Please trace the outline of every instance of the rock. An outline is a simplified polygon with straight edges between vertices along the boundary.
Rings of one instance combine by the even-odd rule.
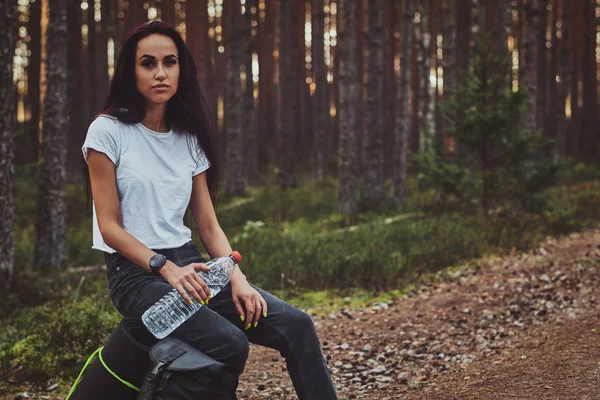
[[[368,344],[367,344],[363,347],[363,351],[366,352],[370,352],[372,351],[372,347]]]
[[[26,399],[31,398],[31,396],[26,391],[16,395],[15,400]]]
[[[58,383],[55,383],[51,385],[46,388],[46,391],[52,391],[56,389],[57,389],[58,385]]]

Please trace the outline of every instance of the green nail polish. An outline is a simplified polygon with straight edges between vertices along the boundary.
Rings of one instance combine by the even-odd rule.
[[[241,314],[240,316],[240,320],[243,322],[244,322],[244,318]]]
[[[246,326],[246,330],[250,328],[251,327],[251,323],[248,323],[247,328]]]
[[[255,322],[254,325],[255,329],[257,327],[258,323],[259,322]]]
[[[193,305],[193,301],[191,300],[189,300],[189,304],[192,305]]]
[[[267,316],[267,313],[265,313],[267,312],[263,313],[263,315],[266,319]]]

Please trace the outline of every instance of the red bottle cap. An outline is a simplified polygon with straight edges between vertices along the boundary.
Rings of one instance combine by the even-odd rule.
[[[232,256],[235,260],[237,264],[238,263],[242,260],[242,258],[241,254],[237,251],[233,251],[231,254],[231,258]]]

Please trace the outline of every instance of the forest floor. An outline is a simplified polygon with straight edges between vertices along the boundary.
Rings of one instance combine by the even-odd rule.
[[[548,238],[532,251],[478,260],[461,267],[442,271],[432,276],[422,287],[400,298],[385,302],[372,303],[363,308],[347,308],[328,311],[306,310],[313,318],[340,399],[428,399],[600,399],[600,229],[573,234],[560,239]],[[264,399],[296,399],[284,360],[277,351],[253,345],[238,391],[239,400]],[[56,394],[28,392],[26,399],[64,399]]]
[[[402,298],[384,303],[376,303],[362,309],[344,309],[329,314],[313,316],[333,378],[340,399],[445,399],[561,399],[600,400],[600,237],[600,230],[591,230],[559,239],[548,238],[536,249],[526,253],[480,260],[460,268],[441,272],[415,292]],[[296,399],[283,358],[274,350],[252,346],[249,360],[238,390],[239,400],[262,399]]]

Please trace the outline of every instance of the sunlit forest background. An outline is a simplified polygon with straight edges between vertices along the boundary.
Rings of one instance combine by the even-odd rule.
[[[0,0],[0,227],[0,271],[7,295],[1,298],[0,373],[16,381],[42,379],[69,373],[81,366],[81,356],[95,347],[87,339],[106,336],[119,320],[107,293],[102,254],[92,249],[91,207],[80,149],[92,118],[102,111],[120,47],[133,27],[156,18],[171,23],[182,34],[196,60],[199,82],[211,108],[211,117],[224,170],[217,216],[231,242],[244,256],[242,268],[250,280],[300,305],[353,292],[355,296],[401,290],[429,273],[483,255],[526,249],[547,235],[558,235],[596,225],[600,217],[600,139],[598,94],[600,90],[600,0],[10,0]],[[45,327],[43,334],[29,331],[26,324],[33,312]]]

